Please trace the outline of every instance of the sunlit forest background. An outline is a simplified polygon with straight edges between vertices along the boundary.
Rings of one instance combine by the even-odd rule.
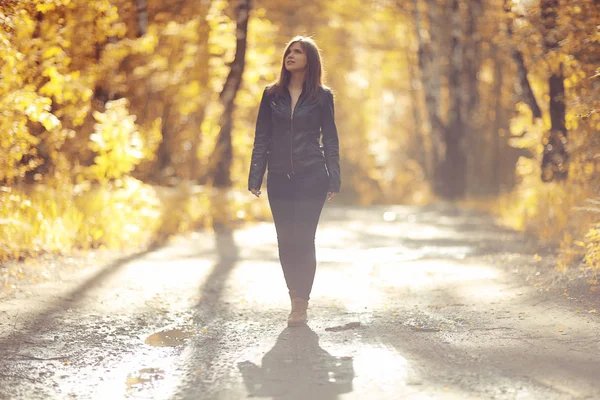
[[[256,115],[263,88],[277,77],[285,44],[296,34],[312,36],[322,49],[326,84],[334,90],[342,169],[343,192],[333,201],[342,204],[422,204],[442,200],[479,208],[498,216],[502,223],[536,236],[557,251],[561,268],[583,265],[596,271],[600,265],[600,5],[594,0],[168,0],[0,0],[0,260],[28,258],[44,253],[103,248],[111,249],[159,244],[175,233],[226,223],[269,218],[267,201],[254,199],[246,189]]]

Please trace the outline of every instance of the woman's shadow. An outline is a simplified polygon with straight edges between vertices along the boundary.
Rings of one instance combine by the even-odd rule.
[[[247,361],[239,363],[238,367],[242,375],[249,396],[256,397],[269,397],[289,400],[304,399],[321,400],[338,399],[338,395],[352,391],[352,382],[354,377],[353,362],[351,357],[334,357],[320,347],[318,335],[309,326],[299,328],[286,328],[280,334],[274,347],[264,355],[261,367]]]

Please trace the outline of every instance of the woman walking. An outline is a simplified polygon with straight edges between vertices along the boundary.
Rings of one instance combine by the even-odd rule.
[[[264,90],[258,113],[248,184],[248,189],[258,198],[264,175],[268,165],[267,185],[269,202],[277,233],[279,256],[292,305],[292,309],[288,319],[288,326],[306,325],[308,304],[316,270],[315,235],[320,215],[325,202],[331,200],[340,190],[339,142],[334,116],[333,92],[322,84],[322,68],[319,50],[315,42],[309,38],[298,35],[289,42],[285,50],[279,79]]]

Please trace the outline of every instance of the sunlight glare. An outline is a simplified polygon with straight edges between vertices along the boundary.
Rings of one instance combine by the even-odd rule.
[[[387,211],[388,212],[384,212],[383,217],[384,221],[390,222],[396,220],[397,216],[395,212]]]

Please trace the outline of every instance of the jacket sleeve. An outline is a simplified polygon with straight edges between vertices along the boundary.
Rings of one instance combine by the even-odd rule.
[[[327,167],[330,175],[330,179],[329,192],[339,192],[341,185],[340,167],[339,160],[339,143],[337,129],[335,122],[334,101],[332,91],[326,90],[325,94],[324,111],[322,129],[322,137]]]
[[[267,166],[268,153],[270,148],[271,136],[271,109],[265,87],[260,104],[256,123],[255,136],[248,181],[248,190],[253,188],[260,189]]]

